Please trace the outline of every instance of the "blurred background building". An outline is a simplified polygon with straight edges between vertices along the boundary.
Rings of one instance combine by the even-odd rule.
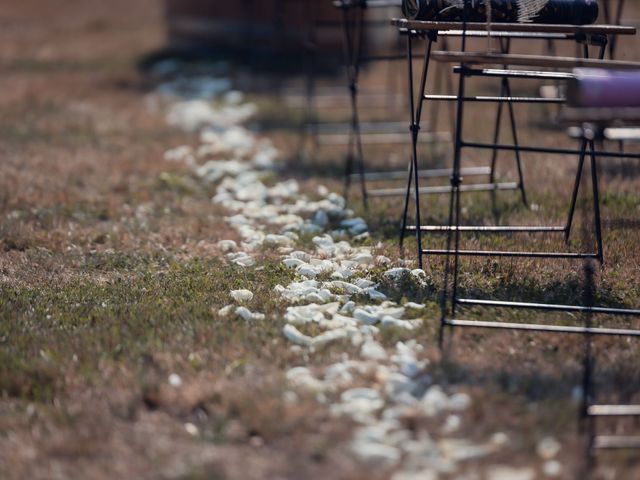
[[[249,58],[286,54],[289,59],[294,55],[301,55],[313,48],[317,54],[342,56],[343,38],[341,27],[342,15],[340,10],[336,9],[331,0],[244,0],[228,1],[196,0],[165,0],[168,37],[170,48],[185,51],[218,51],[243,55]],[[383,48],[393,42],[397,42],[397,36],[392,28],[366,29],[367,38],[365,44],[372,48]],[[380,24],[399,13],[383,9],[367,11],[367,20],[378,20]]]

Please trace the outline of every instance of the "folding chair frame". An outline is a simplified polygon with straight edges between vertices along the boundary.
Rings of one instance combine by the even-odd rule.
[[[375,55],[363,57],[364,14],[367,8],[396,7],[401,6],[401,2],[392,0],[363,0],[357,1],[339,0],[333,3],[338,8],[342,10],[343,22],[342,21],[344,52],[351,108],[345,169],[345,175],[344,198],[348,199],[352,180],[354,176],[354,169],[359,171],[355,174],[360,180],[360,187],[364,206],[368,209],[368,199],[370,195],[377,196],[389,195],[390,191],[383,192],[379,191],[369,192],[366,184],[368,180],[382,181],[387,180],[396,180],[404,177],[404,172],[366,172],[361,124],[359,116],[358,86],[361,64],[379,61],[400,61],[406,57],[402,54]],[[392,125],[388,123],[381,126],[388,127]],[[390,138],[381,136],[383,141]]]
[[[502,190],[519,189],[526,205],[526,194],[520,152],[529,152],[564,154],[576,154],[580,156],[579,170],[582,170],[588,146],[595,152],[594,145],[584,141],[579,150],[519,146],[513,105],[517,103],[531,103],[554,104],[562,103],[564,98],[512,97],[509,82],[509,78],[544,78],[555,79],[570,78],[569,74],[509,70],[506,65],[501,69],[474,70],[461,67],[453,70],[460,75],[463,86],[465,76],[497,77],[501,79],[501,91],[499,96],[464,96],[463,90],[459,90],[458,95],[445,96],[427,95],[425,91],[433,44],[441,33],[454,28],[462,28],[462,53],[466,50],[467,26],[474,25],[469,36],[491,35],[500,38],[503,52],[508,52],[510,39],[571,40],[583,45],[582,54],[588,59],[590,45],[600,46],[599,58],[603,58],[607,43],[607,35],[598,32],[608,31],[607,27],[595,28],[564,26],[502,24],[498,28],[502,31],[486,33],[486,24],[469,24],[449,22],[409,22],[405,20],[393,20],[394,25],[409,30],[407,51],[410,103],[412,154],[405,194],[405,202],[401,225],[400,242],[402,248],[407,231],[415,233],[419,267],[423,266],[423,255],[446,255],[448,250],[423,249],[422,232],[445,233],[452,227],[421,224],[420,198],[421,194],[488,191],[493,192]],[[490,183],[461,185],[462,175],[468,175],[466,169],[459,168],[452,171],[451,185],[446,187],[419,187],[417,146],[419,138],[421,117],[425,100],[437,101],[441,100],[456,101],[457,108],[454,147],[456,153],[462,148],[488,149],[493,150]],[[489,102],[498,104],[493,143],[464,142],[458,134],[465,102]],[[460,227],[459,231],[483,233],[564,233],[566,240],[570,235],[574,206],[574,194],[566,225],[550,227],[541,226],[521,227]],[[519,182],[495,183],[495,158],[499,150],[514,151]],[[426,38],[425,51],[417,98],[415,94],[413,74],[413,39]],[[582,254],[553,254],[549,252],[491,252],[469,251],[462,254],[480,255],[581,258]],[[502,108],[504,103],[508,105],[513,145],[497,144]],[[415,225],[408,225],[409,205],[412,196],[415,203]],[[599,233],[598,252],[592,256],[602,260],[601,237]],[[624,153],[603,152],[606,156],[626,156]],[[577,194],[581,176],[577,176],[574,190]],[[615,30],[630,33],[636,30],[620,28]],[[600,225],[599,212],[595,224]]]
[[[629,436],[611,435],[597,435],[597,423],[599,419],[640,418],[640,405],[602,404],[595,404],[596,393],[594,384],[595,368],[593,356],[593,334],[589,333],[585,335],[585,348],[583,374],[583,404],[581,410],[581,420],[586,423],[586,428],[589,438],[587,449],[590,467],[595,460],[595,455],[601,450],[615,450],[640,449],[640,435]],[[607,125],[609,121],[600,119],[593,123],[585,121],[581,127],[571,127],[568,132],[571,137],[586,140],[601,140],[607,138]],[[592,314],[597,312],[597,308],[593,307],[595,294],[594,271],[592,264],[586,263],[585,269],[584,305],[591,307],[585,310],[585,327],[590,328],[592,324]],[[624,117],[626,110],[605,110],[604,115],[618,120]],[[623,129],[628,140],[637,140],[640,136],[640,129]],[[585,109],[582,113],[577,109],[574,113],[586,118],[593,113],[591,109]],[[636,110],[636,121],[640,119],[640,111]]]
[[[416,204],[416,232],[420,265],[423,254],[445,254],[444,282],[442,292],[439,344],[442,349],[445,329],[459,327],[581,335],[585,338],[585,348],[583,380],[584,393],[581,418],[589,421],[589,457],[591,461],[595,452],[604,449],[619,449],[640,448],[640,437],[597,436],[595,419],[605,417],[640,417],[640,405],[597,405],[592,403],[594,398],[592,350],[592,340],[594,336],[640,337],[640,329],[593,327],[592,318],[595,313],[640,318],[640,309],[625,309],[594,306],[595,289],[593,260],[603,261],[602,231],[599,206],[598,157],[611,157],[640,158],[640,155],[595,151],[595,136],[587,133],[589,129],[582,129],[580,150],[527,147],[509,145],[483,144],[476,142],[465,142],[462,136],[464,103],[479,99],[465,96],[465,80],[473,76],[504,78],[535,78],[564,79],[571,78],[570,74],[552,72],[509,69],[506,65],[501,69],[492,68],[474,69],[464,63],[455,70],[459,75],[459,84],[456,99],[456,120],[453,165],[451,180],[448,222],[446,226],[422,226],[420,222],[419,187],[417,174],[408,180],[408,190],[414,185]],[[463,148],[485,148],[555,154],[579,154],[579,162],[571,198],[567,224],[563,227],[484,227],[462,226],[460,195],[463,190],[461,171],[461,152]],[[458,298],[460,256],[481,256],[582,259],[585,264],[585,286],[583,305],[562,305]],[[550,252],[524,252],[460,251],[460,232],[496,233],[529,232],[563,232],[569,238],[584,165],[587,155],[590,159],[593,212],[597,249],[596,253]],[[509,323],[496,321],[456,320],[456,305],[577,313],[584,316],[584,326],[565,326],[534,323]],[[421,231],[447,232],[446,247],[443,251],[422,250]],[[417,153],[416,148],[422,104],[416,109],[411,104],[411,128],[414,151],[412,168],[417,171]],[[410,90],[413,94],[411,43],[410,35],[408,49]],[[431,58],[431,42],[435,34],[428,30],[429,42],[425,50],[425,66]],[[588,36],[577,35],[575,40],[583,43],[583,55],[588,59]],[[598,40],[601,60],[604,56],[607,36]],[[420,94],[423,98],[426,73],[422,72]],[[507,93],[502,87],[501,96]],[[465,39],[463,35],[463,51]]]
[[[407,57],[401,54],[366,57],[361,56],[362,50],[363,19],[365,8],[378,7],[398,6],[401,2],[387,1],[363,0],[357,1],[339,0],[333,3],[343,11],[343,30],[347,71],[351,104],[351,120],[349,125],[348,144],[346,163],[344,196],[348,199],[351,182],[354,176],[359,178],[364,205],[368,207],[368,197],[405,196],[405,211],[400,242],[404,241],[406,214],[408,203],[407,195],[410,188],[392,188],[368,190],[366,184],[367,180],[378,181],[399,180],[407,174],[401,171],[381,172],[366,172],[363,148],[361,124],[358,112],[358,82],[361,65],[365,62],[402,60]],[[523,204],[527,205],[526,195],[519,151],[514,152],[519,175],[519,183],[499,183],[495,182],[497,151],[495,149],[490,166],[465,169],[464,174],[468,176],[489,176],[489,184],[483,184],[482,189],[487,191],[504,190],[521,190]],[[424,169],[418,172],[418,178],[448,178],[451,174],[451,169]],[[423,187],[420,194],[441,194],[450,191],[447,186]],[[502,103],[497,107],[495,137],[499,136],[502,114]],[[431,132],[428,137],[422,136],[421,140],[432,142],[445,141],[444,136]],[[442,38],[463,36],[463,30],[451,30],[439,33]],[[517,141],[516,124],[513,110],[510,106],[509,111],[511,130]],[[444,96],[431,99],[442,101],[456,100],[454,96]],[[401,33],[407,35],[410,41],[413,33],[401,28]],[[486,37],[487,33],[478,31],[473,34],[479,37]],[[413,93],[410,92],[410,104],[413,112],[414,104]],[[409,161],[409,177],[413,175],[413,164]],[[561,35],[548,35],[554,39],[564,39]],[[422,102],[418,105],[420,111],[417,115],[421,116]],[[504,86],[508,89],[508,83],[505,79]],[[509,42],[505,47],[508,51]],[[411,92],[414,85],[410,84]],[[356,167],[359,172],[354,174]],[[482,188],[476,185],[474,189]],[[436,41],[437,35],[432,41]]]
[[[503,308],[512,308],[621,315],[640,315],[640,310],[633,310],[573,305],[559,305],[458,298],[459,276],[459,260],[461,256],[480,256],[546,258],[591,259],[603,260],[603,244],[599,202],[598,169],[594,138],[583,137],[580,152],[578,167],[570,204],[567,224],[563,227],[520,227],[514,231],[526,232],[562,231],[568,239],[573,219],[585,161],[587,152],[590,158],[591,181],[593,204],[593,212],[597,251],[592,253],[556,252],[529,251],[525,252],[511,252],[476,250],[460,250],[460,233],[464,231],[475,231],[514,232],[511,227],[485,227],[479,228],[460,226],[461,208],[460,203],[461,183],[460,166],[462,148],[467,146],[462,137],[463,120],[464,116],[466,66],[462,65],[460,72],[453,173],[451,181],[451,188],[448,226],[441,229],[447,233],[446,250],[434,251],[426,250],[422,253],[437,253],[446,255],[442,303],[441,334],[442,338],[445,327],[465,326],[565,333],[571,333],[615,335],[640,335],[640,330],[636,331],[609,329],[583,329],[575,327],[553,327],[541,325],[523,325],[449,319],[447,314],[448,306],[449,276],[451,276],[451,317],[455,318],[457,305]],[[451,257],[453,257],[453,272],[451,272]]]
[[[625,0],[617,0],[617,4],[614,8],[612,4],[615,0],[604,0],[602,3],[605,23],[610,24],[620,25],[622,21],[622,15],[623,13]],[[609,47],[609,55],[611,59],[615,58],[617,44],[617,40],[614,36],[611,40]]]

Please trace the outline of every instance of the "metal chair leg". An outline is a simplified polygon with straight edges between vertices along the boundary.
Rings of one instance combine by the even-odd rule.
[[[597,248],[597,254],[600,264],[604,263],[603,243],[600,204],[600,197],[599,193],[597,159],[596,159],[594,142],[590,141],[591,172],[594,220]]]
[[[510,124],[514,145],[516,146],[515,155],[519,182],[519,186],[522,200],[525,206],[528,207],[528,203],[526,194],[522,162],[520,152],[517,148],[519,144],[513,103],[509,101],[507,105],[509,112]],[[511,88],[508,79],[504,79],[505,83],[506,96],[511,97]]]
[[[350,134],[353,139],[347,158],[347,164],[352,163],[347,168],[348,177],[353,173],[353,162],[357,164],[359,174],[364,207],[368,210],[368,197],[366,188],[364,159],[358,112],[358,86],[360,59],[363,37],[363,19],[364,13],[362,8],[356,9],[354,22],[351,17],[346,7],[343,11],[343,34],[344,54],[349,85],[351,108]],[[348,199],[350,180],[345,178],[345,199]],[[352,20],[355,25],[354,31],[351,27]]]
[[[407,226],[408,220],[408,214],[411,195],[411,191],[413,178],[413,157],[409,162],[406,191],[402,216],[400,233],[399,242],[400,249],[403,249]]]
[[[573,223],[574,214],[583,171],[587,145],[587,141],[583,140],[581,145],[578,165],[576,172],[576,177],[574,183],[567,221],[564,234],[566,243],[570,242],[569,241]]]
[[[413,74],[413,36],[409,32],[407,39],[408,81],[409,106],[411,118],[410,130],[411,134],[412,148],[411,165],[409,171],[409,176],[405,198],[405,205],[402,222],[403,227],[403,231],[401,235],[401,246],[403,242],[407,223],[411,187],[413,183],[414,190],[416,234],[418,261],[419,268],[423,267],[422,256],[422,235],[421,222],[420,199],[419,171],[418,162],[417,145],[419,137],[421,119],[424,103],[424,94],[429,68],[432,45],[435,38],[429,37],[426,44],[420,80],[419,95],[416,100],[415,94]]]

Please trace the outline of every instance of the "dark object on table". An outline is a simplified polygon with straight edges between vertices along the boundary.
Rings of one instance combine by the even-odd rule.
[[[598,7],[597,0],[491,0],[492,22],[503,23],[529,23],[570,24],[581,25],[594,23],[598,16]],[[454,21],[487,22],[485,0],[403,0],[402,10],[405,17],[412,20],[433,21]]]
[[[228,2],[207,0],[164,0],[165,6],[168,43],[172,48],[206,48],[257,56],[265,54],[299,53],[305,49],[309,41],[309,33],[319,20],[340,21],[341,17],[331,3],[312,0],[240,0]],[[342,50],[341,37],[330,31],[315,39],[317,48],[321,53],[341,55]]]

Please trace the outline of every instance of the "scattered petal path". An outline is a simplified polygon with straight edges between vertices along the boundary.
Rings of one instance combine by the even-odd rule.
[[[471,398],[464,392],[448,393],[427,374],[428,361],[420,359],[423,347],[414,340],[398,342],[390,352],[377,341],[380,331],[389,328],[409,332],[419,327],[424,319],[407,318],[407,312],[423,312],[424,305],[411,302],[400,305],[388,299],[371,273],[374,268],[385,267],[382,279],[393,282],[408,279],[420,286],[426,277],[423,271],[393,265],[389,258],[375,254],[375,248],[360,245],[369,236],[366,220],[354,216],[341,196],[321,186],[312,194],[301,192],[298,182],[288,179],[268,187],[267,177],[276,170],[279,153],[269,139],[260,138],[241,125],[256,109],[252,104],[242,102],[242,93],[229,91],[230,82],[194,79],[205,83],[190,90],[223,97],[218,108],[203,99],[184,101],[174,100],[168,109],[167,122],[189,131],[200,131],[200,145],[196,148],[181,145],[165,153],[165,161],[184,162],[202,182],[217,185],[212,202],[227,209],[225,221],[237,231],[241,241],[221,240],[217,245],[227,261],[245,268],[258,267],[256,252],[266,248],[279,252],[284,266],[295,271],[296,279],[287,285],[277,285],[274,292],[282,303],[283,337],[302,353],[301,364],[288,370],[286,375],[290,388],[283,397],[295,403],[299,395],[315,395],[319,403],[326,403],[333,416],[348,418],[357,425],[350,446],[353,455],[369,467],[390,469],[394,480],[434,479],[461,471],[464,461],[488,456],[501,450],[510,441],[504,433],[496,433],[480,444],[456,436],[462,425],[462,415],[471,405]],[[359,351],[355,359],[343,354],[343,360],[317,371],[304,364],[308,355],[337,342],[348,342]],[[221,316],[234,315],[247,322],[265,321],[265,314],[251,311],[243,305],[254,297],[252,291],[242,289],[229,292],[231,303],[218,311]],[[486,471],[488,479],[534,479],[534,469],[493,466]],[[562,466],[553,459],[561,448],[554,439],[545,439],[543,449],[546,461],[543,470],[546,477],[560,476]],[[407,426],[417,418],[436,419],[440,426],[433,431],[415,431]],[[162,86],[157,95],[177,97],[175,84]],[[311,236],[314,248],[308,251],[300,248],[300,238]]]

